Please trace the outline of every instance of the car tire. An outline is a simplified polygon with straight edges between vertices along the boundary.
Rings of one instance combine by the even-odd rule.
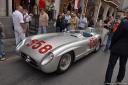
[[[62,73],[66,71],[70,68],[71,65],[73,60],[73,56],[72,53],[67,53],[63,55],[60,60],[58,66],[57,73]]]

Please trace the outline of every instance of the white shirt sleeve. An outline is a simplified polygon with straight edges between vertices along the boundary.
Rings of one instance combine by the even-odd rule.
[[[20,23],[24,23],[24,19],[22,14],[19,14],[19,21]]]

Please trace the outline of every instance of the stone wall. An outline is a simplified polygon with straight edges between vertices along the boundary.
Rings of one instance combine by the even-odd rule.
[[[0,16],[6,16],[6,0],[0,0]]]
[[[123,1],[121,9],[128,9],[128,0],[124,0],[124,3]]]
[[[0,17],[0,23],[1,21],[4,26],[4,29],[3,30],[5,34],[5,38],[14,38],[14,34],[13,30],[12,19],[11,17]]]

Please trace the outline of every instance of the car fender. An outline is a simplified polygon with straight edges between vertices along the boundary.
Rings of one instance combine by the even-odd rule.
[[[80,48],[78,46],[76,47],[72,47],[68,49],[64,50],[57,55],[60,56],[61,56],[69,52],[73,51],[75,53],[75,49]],[[74,55],[75,55],[76,54],[74,54]]]

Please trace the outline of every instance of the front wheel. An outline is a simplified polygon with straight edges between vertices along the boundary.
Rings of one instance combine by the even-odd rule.
[[[68,70],[72,63],[72,57],[71,53],[67,53],[63,55],[60,60],[57,71],[59,73],[66,72],[64,71]]]

